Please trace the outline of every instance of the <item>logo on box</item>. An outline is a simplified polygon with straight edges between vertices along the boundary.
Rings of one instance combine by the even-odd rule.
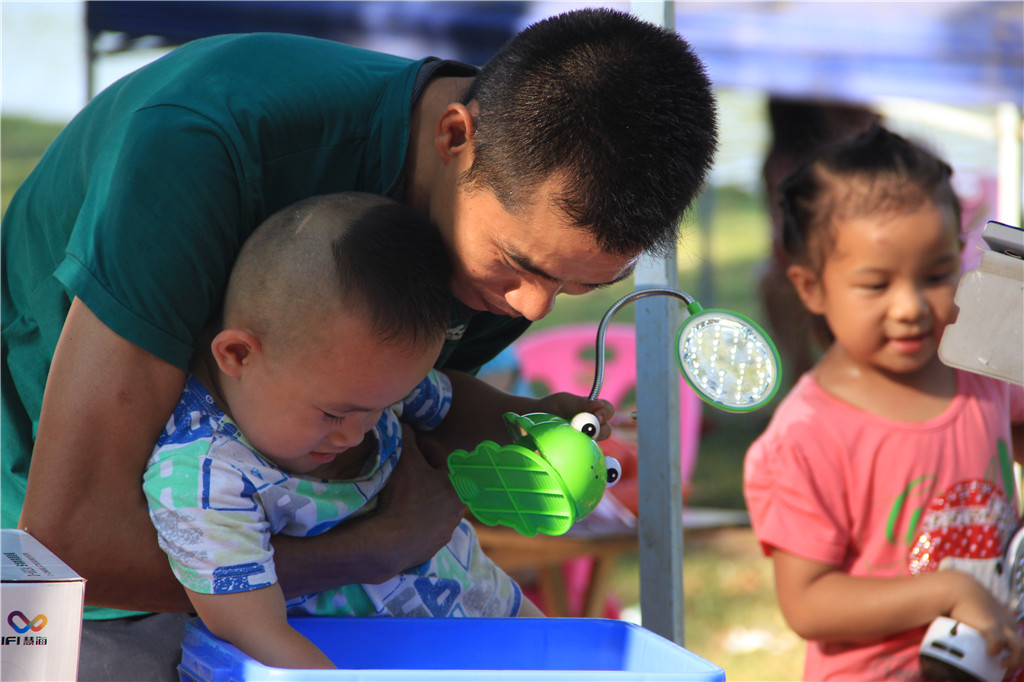
[[[0,680],[47,681],[76,679],[83,610],[84,579],[31,536],[21,530],[1,529],[0,537],[0,602],[3,606],[0,616]]]
[[[47,617],[43,614],[38,615],[34,618],[30,619],[20,611],[13,611],[8,616],[7,620],[9,625],[19,634],[24,634],[30,630],[37,632],[41,631],[47,624]],[[24,625],[19,625],[18,621],[24,622]]]

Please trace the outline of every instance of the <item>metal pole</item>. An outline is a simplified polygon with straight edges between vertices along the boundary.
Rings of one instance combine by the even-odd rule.
[[[684,642],[682,500],[680,476],[679,375],[673,362],[674,344],[681,317],[679,301],[664,296],[640,299],[636,304],[639,503],[638,535],[639,539],[641,615],[644,627],[682,646]],[[663,258],[644,258],[635,271],[635,288],[659,287],[678,288],[678,270],[675,252]],[[631,12],[642,19],[674,30],[674,1],[632,0]]]
[[[1020,227],[1022,218],[1022,136],[1024,132],[1020,108],[1014,102],[1002,102],[997,106],[996,119],[997,163],[998,167],[996,219]]]

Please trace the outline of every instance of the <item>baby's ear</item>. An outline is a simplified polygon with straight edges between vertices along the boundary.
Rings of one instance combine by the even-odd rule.
[[[787,267],[787,275],[805,307],[811,312],[817,315],[824,315],[824,294],[819,277],[812,269],[806,266],[794,264]]]
[[[211,352],[221,371],[231,377],[238,378],[245,366],[251,362],[254,355],[260,352],[261,346],[259,339],[251,332],[242,329],[230,328],[222,331],[216,335],[211,343]]]

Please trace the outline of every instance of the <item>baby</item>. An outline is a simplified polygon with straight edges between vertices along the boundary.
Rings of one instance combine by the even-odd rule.
[[[309,198],[270,217],[245,243],[231,274],[220,322],[208,331],[209,341],[194,357],[182,398],[159,440],[144,476],[144,487],[159,540],[199,616],[212,632],[268,666],[298,668],[332,668],[334,663],[287,623],[288,615],[502,616],[543,615],[521,595],[520,588],[482,553],[469,522],[461,522],[448,545],[431,560],[379,585],[350,585],[286,600],[274,570],[272,534],[307,536],[321,534],[345,520],[371,512],[401,453],[403,423],[430,430],[445,417],[452,399],[449,379],[431,368],[443,344],[449,313],[449,273],[444,248],[435,228],[409,208],[378,196],[350,193]]]

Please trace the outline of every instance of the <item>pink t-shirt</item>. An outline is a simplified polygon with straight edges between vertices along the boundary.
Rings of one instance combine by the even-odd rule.
[[[804,375],[777,409],[765,433],[752,445],[745,459],[744,491],[754,530],[767,555],[775,547],[816,562],[836,566],[854,576],[887,577],[935,571],[944,556],[989,558],[1000,554],[1019,518],[1013,474],[1011,423],[1024,422],[1024,388],[957,369],[957,395],[942,414],[925,422],[911,423],[887,419],[861,410],[825,391],[810,374]],[[808,642],[804,674],[806,680],[921,680],[917,650],[924,633],[924,627],[869,645]]]

